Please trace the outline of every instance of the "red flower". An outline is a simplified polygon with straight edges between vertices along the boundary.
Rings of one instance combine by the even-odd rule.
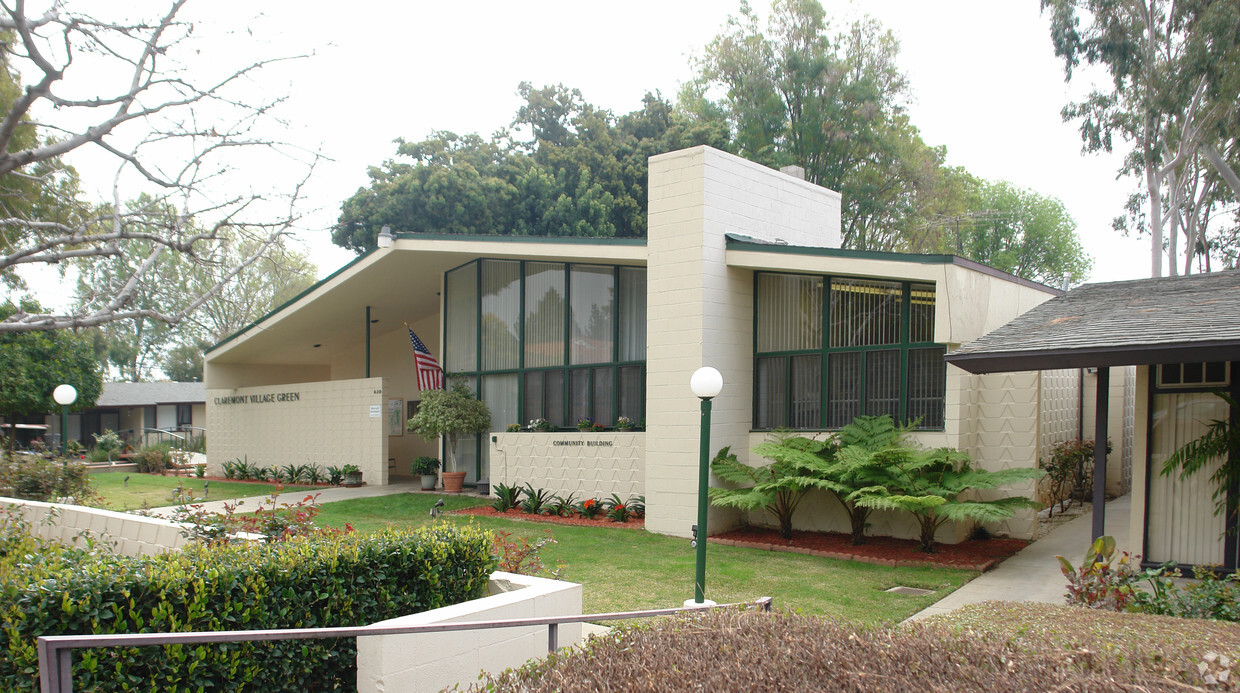
[[[588,499],[583,503],[583,507],[588,508],[592,508],[595,504],[595,503],[594,499]]]

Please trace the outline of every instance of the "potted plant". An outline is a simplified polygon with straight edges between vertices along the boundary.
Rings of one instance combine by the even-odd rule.
[[[436,458],[428,456],[419,456],[413,460],[411,467],[412,474],[421,476],[421,486],[422,490],[433,490],[438,480],[437,473],[440,466],[440,460]]]
[[[637,424],[630,418],[625,416],[621,416],[616,419],[615,428],[618,431],[633,431],[637,430]]]
[[[548,420],[544,418],[538,418],[531,420],[528,426],[528,430],[535,432],[548,432],[552,430],[552,426]]]
[[[605,427],[601,424],[596,422],[592,417],[582,417],[577,423],[577,427],[579,431],[588,432],[596,432],[603,431]]]
[[[492,422],[492,417],[487,405],[476,397],[459,379],[450,389],[422,391],[420,406],[417,413],[407,421],[407,429],[428,440],[444,437],[448,464],[452,469],[443,473],[444,491],[456,493],[462,489],[465,472],[457,471],[456,448],[459,438],[465,435],[474,435],[488,431]]]
[[[363,482],[361,469],[355,464],[345,464],[342,468],[344,486],[353,487],[360,486]]]

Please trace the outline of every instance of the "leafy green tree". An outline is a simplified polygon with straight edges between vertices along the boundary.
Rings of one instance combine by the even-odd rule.
[[[420,403],[417,413],[407,421],[407,429],[428,440],[445,439],[451,471],[457,471],[456,456],[457,443],[462,436],[479,434],[489,430],[492,422],[491,414],[485,402],[477,399],[467,386],[458,380],[448,390],[422,390]]]
[[[211,344],[197,343],[199,344],[180,344],[169,349],[161,363],[161,368],[166,376],[173,382],[202,382],[204,371],[203,351]]]
[[[742,486],[738,488],[711,487],[708,492],[712,504],[718,507],[732,507],[747,511],[765,510],[774,515],[779,524],[780,536],[791,539],[793,515],[807,492],[814,488],[833,490],[820,473],[829,460],[829,443],[783,434],[775,434],[766,442],[754,448],[754,453],[770,460],[769,464],[752,467],[740,462],[738,457],[730,451],[730,446],[722,448],[711,463],[712,470],[721,480]]]
[[[73,408],[77,410],[93,406],[102,389],[102,375],[91,338],[86,335],[63,331],[0,334],[0,414],[11,424],[16,423],[16,416],[57,412],[61,407],[53,400],[52,391],[60,384],[69,384],[77,388],[78,396]],[[9,302],[0,305],[0,320],[19,310],[31,312],[41,310],[37,304],[28,301],[19,306]],[[16,435],[9,435],[7,449],[11,457],[15,445]]]

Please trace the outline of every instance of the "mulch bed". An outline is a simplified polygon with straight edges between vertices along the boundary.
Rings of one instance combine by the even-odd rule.
[[[562,517],[551,515],[535,515],[526,513],[519,509],[511,509],[502,513],[489,506],[479,506],[451,511],[452,514],[500,517],[511,520],[564,525],[634,529],[644,529],[644,519],[631,519],[626,523],[618,523],[605,518],[602,512],[595,519],[587,519],[579,516],[567,517]]]
[[[710,537],[709,541],[725,545],[749,547],[900,567],[932,566],[956,568],[985,572],[1028,545],[1025,540],[993,538],[985,540],[968,540],[955,544],[936,544],[934,553],[928,554],[918,551],[918,541],[885,537],[867,537],[864,545],[852,546],[850,534],[794,531],[792,539],[783,539],[777,530],[752,527],[741,529]]]

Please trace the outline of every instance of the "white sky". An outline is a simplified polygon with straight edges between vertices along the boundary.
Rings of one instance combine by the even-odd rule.
[[[311,190],[315,207],[304,238],[323,277],[354,256],[330,243],[330,231],[342,201],[366,183],[365,170],[393,155],[395,137],[420,140],[436,128],[487,135],[509,123],[518,106],[517,83],[525,79],[536,85],[560,83],[581,89],[586,100],[621,115],[637,108],[647,89],[673,98],[681,82],[691,75],[690,61],[737,10],[740,2],[699,0],[628,0],[622,4],[556,0],[447,2],[358,0],[330,4],[316,0],[268,0],[257,5],[244,0],[216,0],[188,8],[209,23],[194,35],[203,39],[204,54],[231,62],[247,56],[315,52],[315,56],[272,72],[259,87],[266,93],[289,93],[282,114],[291,124],[287,139],[321,150],[333,160],[320,167]],[[948,161],[982,177],[1005,180],[1063,200],[1077,222],[1084,245],[1095,261],[1091,282],[1149,276],[1148,241],[1121,237],[1110,225],[1134,184],[1115,180],[1118,157],[1082,156],[1076,126],[1063,123],[1058,112],[1071,97],[1036,0],[951,0],[937,4],[918,0],[822,1],[829,16],[844,19],[868,12],[901,40],[900,64],[912,86],[911,118],[928,144],[948,148]],[[1078,97],[1089,85],[1079,76],[1071,89]],[[224,31],[236,32],[231,39],[207,39]]]

